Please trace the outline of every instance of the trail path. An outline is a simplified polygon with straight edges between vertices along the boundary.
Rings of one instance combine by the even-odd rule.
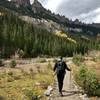
[[[70,72],[66,71],[65,79],[64,80],[63,93],[63,97],[61,97],[58,95],[58,91],[57,80],[55,84],[56,84],[54,93],[54,97],[50,100],[81,100],[81,98],[79,96],[79,92],[75,85],[74,85],[71,74]]]

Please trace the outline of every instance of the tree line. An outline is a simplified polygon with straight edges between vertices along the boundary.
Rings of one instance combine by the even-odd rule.
[[[10,12],[6,11],[2,10],[4,11],[0,11],[4,14],[0,16],[0,56],[3,58],[8,58],[12,55],[14,55],[17,50],[22,50],[24,52],[24,56],[22,57],[34,57],[42,55],[55,56],[73,56],[74,53],[81,53],[83,54],[89,51],[90,49],[97,48],[97,42],[90,41],[88,42],[81,39],[76,39],[77,43],[75,44],[67,40],[66,38],[60,37],[57,36],[52,33],[51,33],[46,30],[33,25],[29,23],[23,21],[16,16]]]

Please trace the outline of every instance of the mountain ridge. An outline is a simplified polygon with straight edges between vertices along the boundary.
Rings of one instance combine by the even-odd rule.
[[[77,19],[74,21],[70,20],[64,16],[60,16],[62,15],[52,13],[50,10],[45,9],[42,5],[38,0],[34,0],[33,5],[32,3],[31,5],[29,0],[11,0],[10,2],[6,0],[2,1],[4,0],[2,0],[0,1],[0,5],[1,5],[6,8],[11,10],[17,12],[23,16],[28,16],[32,18],[38,19],[40,20],[39,22],[42,20],[42,21],[46,20],[46,21],[50,22],[50,20],[54,22],[55,23],[56,23],[62,27],[62,25],[64,30],[62,31],[69,31],[75,33],[73,32],[78,32],[79,30],[85,33],[85,32],[89,34],[89,35],[93,34],[98,35],[96,34],[100,33],[100,25],[95,24],[97,23],[91,24],[86,24],[81,22]],[[4,3],[5,1],[5,5]],[[39,24],[41,23],[37,23]]]

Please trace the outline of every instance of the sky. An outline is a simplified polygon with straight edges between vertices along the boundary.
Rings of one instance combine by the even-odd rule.
[[[100,23],[100,0],[39,0],[44,6],[45,8],[49,9],[53,12],[58,13],[62,15],[64,15],[70,19],[74,19],[73,20],[77,18],[82,21],[87,23],[91,23],[95,22],[96,23]]]
[[[92,22],[99,23],[100,23],[100,0],[37,0],[40,1],[45,8],[49,9],[53,12],[57,13],[57,14],[59,13],[60,15],[64,15],[70,19],[76,20],[75,19],[77,18],[81,21],[88,23],[94,23]],[[32,2],[35,0],[30,0],[32,4]]]

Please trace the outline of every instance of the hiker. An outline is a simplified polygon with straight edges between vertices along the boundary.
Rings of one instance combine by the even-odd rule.
[[[56,74],[57,74],[57,78],[59,91],[59,95],[62,96],[63,96],[62,91],[63,86],[63,82],[66,71],[65,70],[71,71],[72,70],[68,68],[66,64],[63,60],[63,57],[59,57],[61,58],[55,63],[54,69],[53,69]]]

